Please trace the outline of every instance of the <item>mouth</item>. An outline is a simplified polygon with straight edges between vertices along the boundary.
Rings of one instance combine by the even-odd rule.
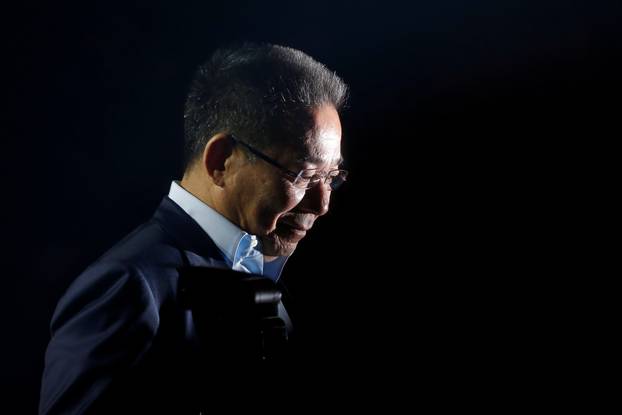
[[[291,240],[295,240],[297,241],[303,238],[306,234],[310,227],[305,227],[304,225],[296,223],[281,222],[277,226],[277,230],[279,234],[287,239]]]

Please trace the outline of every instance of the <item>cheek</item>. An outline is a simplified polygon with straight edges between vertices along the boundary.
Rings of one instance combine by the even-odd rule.
[[[305,194],[305,192],[293,187],[289,182],[276,182],[265,194],[268,204],[272,207],[274,212],[286,212],[292,209],[300,203]]]
[[[283,202],[282,207],[283,205],[283,213],[291,210],[295,207],[301,202],[305,195],[305,191],[300,189],[291,188],[286,192],[284,192]]]
[[[262,206],[259,213],[263,223],[266,224],[273,230],[276,225],[276,221],[284,214],[295,208],[300,202],[304,196],[304,192],[294,190],[292,191],[287,190],[287,191],[282,190],[279,192],[272,193],[262,200]]]

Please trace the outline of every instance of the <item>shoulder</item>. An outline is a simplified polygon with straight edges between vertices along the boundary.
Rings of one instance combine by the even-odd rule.
[[[101,292],[101,285],[107,285],[112,284],[121,279],[133,286],[141,286],[143,290],[151,292],[152,300],[159,304],[167,300],[170,295],[174,294],[177,271],[183,264],[182,251],[176,242],[161,227],[157,221],[151,220],[136,229],[116,244],[83,272],[76,280],[72,286],[76,286],[82,289],[88,286]]]

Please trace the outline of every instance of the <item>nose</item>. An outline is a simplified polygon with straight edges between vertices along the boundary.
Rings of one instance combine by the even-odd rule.
[[[305,194],[299,205],[302,211],[315,214],[317,216],[321,216],[327,213],[329,209],[329,207],[331,192],[330,186],[320,181],[318,184],[306,190]]]

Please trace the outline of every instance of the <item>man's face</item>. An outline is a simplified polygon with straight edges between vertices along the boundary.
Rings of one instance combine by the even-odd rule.
[[[322,182],[310,189],[299,189],[278,168],[258,159],[253,162],[241,162],[229,181],[227,206],[232,218],[244,230],[261,238],[263,254],[268,257],[290,255],[318,217],[327,213],[331,194],[330,187]],[[303,151],[289,151],[267,150],[266,154],[283,166],[295,172],[305,169],[316,169],[321,174],[338,168],[340,160],[341,126],[337,111],[331,106],[323,106],[313,111],[314,128],[308,134]],[[238,146],[237,151],[243,150]]]

